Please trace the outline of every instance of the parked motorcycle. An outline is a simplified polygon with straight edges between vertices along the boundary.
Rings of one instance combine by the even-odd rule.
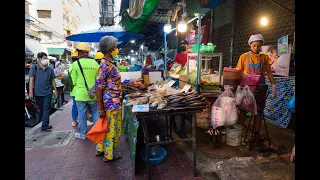
[[[40,111],[39,107],[29,98],[26,88],[25,90],[25,127],[33,127],[39,123],[41,121],[40,116]]]

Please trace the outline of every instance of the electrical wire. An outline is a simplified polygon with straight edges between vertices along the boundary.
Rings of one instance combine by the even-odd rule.
[[[87,0],[87,5],[88,3],[89,10],[93,18],[97,18],[92,14],[91,9],[89,3],[89,1]]]

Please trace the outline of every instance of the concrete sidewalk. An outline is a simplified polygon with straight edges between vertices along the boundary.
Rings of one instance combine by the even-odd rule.
[[[50,116],[50,123],[54,128],[50,131],[41,131],[41,123],[31,129],[25,133],[25,179],[31,180],[32,179],[39,180],[78,179],[94,180],[117,179],[130,180],[135,178],[134,172],[132,167],[128,143],[125,136],[122,135],[117,151],[121,152],[122,158],[113,162],[103,162],[102,157],[95,157],[95,144],[88,140],[80,140],[73,138],[77,128],[71,127],[71,112],[72,102],[70,102],[63,106],[62,110],[56,112]]]
[[[40,123],[25,133],[25,179],[30,180],[61,180],[72,179],[99,180],[112,179],[123,180],[142,179],[146,180],[148,177],[145,164],[134,172],[130,155],[127,137],[123,135],[120,138],[120,142],[117,151],[121,152],[122,158],[113,162],[103,162],[101,157],[95,157],[95,144],[87,139],[83,141],[74,138],[75,128],[71,126],[71,114],[72,102],[63,106],[61,110],[54,113],[50,116],[50,123],[54,128],[50,131],[41,131],[41,123]],[[191,162],[186,153],[174,143],[166,146],[168,154],[162,164],[151,166],[151,175],[152,179],[166,180],[170,179],[175,180],[203,179],[198,171],[198,177],[193,178]]]

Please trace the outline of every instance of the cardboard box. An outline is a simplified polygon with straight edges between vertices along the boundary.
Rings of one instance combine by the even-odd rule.
[[[187,79],[186,74],[179,74],[179,80],[182,81],[186,82],[187,81],[186,77]]]
[[[179,88],[181,88],[181,89],[186,85],[186,81],[179,80]]]
[[[150,79],[149,75],[143,75],[144,84],[149,84],[150,83]]]

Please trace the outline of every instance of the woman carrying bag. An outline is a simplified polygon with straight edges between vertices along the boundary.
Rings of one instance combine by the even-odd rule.
[[[122,98],[121,81],[121,76],[117,67],[113,63],[113,59],[119,52],[117,45],[118,40],[112,36],[104,36],[100,41],[99,46],[100,52],[104,53],[104,58],[102,58],[106,60],[106,63],[101,65],[99,69],[97,79],[95,84],[97,101],[100,118],[105,118],[106,116],[108,121],[108,125],[107,132],[105,138],[102,142],[98,143],[96,149],[96,156],[103,155],[103,161],[107,162],[121,158],[120,153],[116,153],[115,150],[118,146],[119,140],[121,134],[122,120],[122,111],[121,107]]]

